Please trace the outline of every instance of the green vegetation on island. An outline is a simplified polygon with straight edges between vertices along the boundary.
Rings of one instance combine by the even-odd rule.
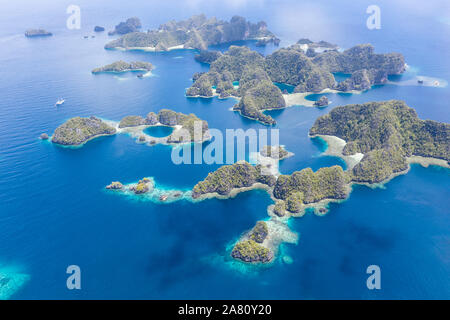
[[[281,49],[266,57],[265,62],[267,72],[272,80],[272,81],[291,85],[295,87],[294,92],[319,92],[325,89],[334,87],[335,83],[334,76],[328,71],[314,64],[311,59],[304,54],[302,50],[297,50],[290,48],[285,49]]]
[[[220,51],[216,51],[200,50],[199,54],[195,55],[194,59],[199,62],[204,63],[210,64],[219,58],[222,54]]]
[[[150,63],[146,62],[136,61],[128,63],[124,61],[120,60],[102,67],[96,68],[92,70],[92,73],[110,72],[114,72],[119,73],[129,71],[150,71],[153,69],[153,65]]]
[[[75,117],[70,119],[56,129],[52,137],[52,142],[63,145],[73,146],[80,145],[93,138],[98,136],[105,135],[111,135],[116,133],[116,129],[110,126],[98,118],[92,116],[88,118]]]
[[[334,166],[321,168],[315,172],[310,168],[306,168],[300,171],[296,171],[290,175],[280,175],[274,187],[273,194],[275,198],[287,201],[287,209],[292,212],[299,212],[300,205],[313,203],[325,199],[345,199],[348,194],[348,183],[351,181],[349,177],[340,166]]]
[[[269,249],[256,242],[253,240],[245,240],[237,243],[234,247],[231,253],[231,256],[236,259],[246,262],[260,262],[265,263],[271,261],[273,258],[273,252]]]
[[[351,172],[352,181],[358,182],[375,183],[384,181],[393,174],[404,171],[408,168],[407,157],[412,155],[442,159],[448,162],[450,158],[450,124],[442,123],[436,121],[419,119],[415,110],[409,107],[403,101],[392,100],[381,102],[371,102],[363,104],[356,104],[335,108],[328,114],[317,119],[314,125],[310,130],[310,135],[330,135],[339,137],[347,142],[343,150],[343,155],[351,155],[362,152],[364,156],[360,162],[354,166]]]
[[[213,92],[212,87],[216,86],[216,93],[221,98],[225,98],[230,96],[241,97],[239,103],[232,108],[237,111],[245,116],[259,121],[266,124],[273,124],[276,122],[269,116],[264,114],[262,110],[284,108],[286,105],[280,89],[273,84],[268,74],[264,69],[264,57],[246,47],[231,46],[227,52],[211,63],[210,71],[199,76],[191,87],[186,92],[186,96],[194,96],[213,97]],[[235,81],[239,81],[239,88],[236,90],[233,85]]]
[[[106,44],[104,48],[122,48],[126,49],[131,48],[152,48],[157,51],[164,51],[174,47],[178,47],[207,50],[208,46],[213,45],[241,40],[258,39],[272,39],[275,43],[277,38],[268,30],[266,23],[262,21],[255,24],[247,21],[244,17],[233,16],[229,22],[220,20],[214,17],[208,19],[204,14],[200,15],[196,15],[184,21],[170,21],[162,25],[156,30],[150,30],[147,32],[134,32],[125,27],[126,34],[121,37]]]
[[[138,31],[141,27],[142,26],[140,20],[136,17],[131,17],[133,18],[128,18],[125,22],[121,22],[117,25],[116,25],[114,30],[108,32],[108,35],[113,35],[117,34],[122,35]],[[103,28],[104,29],[100,31],[102,31],[105,29]]]
[[[275,183],[276,179],[273,175],[266,175],[262,174],[260,165],[253,166],[244,161],[240,161],[232,165],[224,165],[217,170],[208,174],[206,178],[195,185],[192,191],[192,197],[196,198],[209,193],[217,193],[220,195],[229,195],[230,191],[235,188],[250,187],[256,183],[261,183],[272,187]]]
[[[239,103],[234,106],[234,110],[239,111],[242,115],[268,125],[272,125],[276,123],[272,117],[263,113],[264,110],[285,108],[286,104],[281,91],[273,82],[294,86],[294,92],[298,93],[313,92],[320,92],[326,89],[335,89],[340,91],[367,90],[373,85],[387,82],[387,74],[398,74],[404,71],[405,65],[403,56],[397,53],[381,54],[375,54],[372,45],[358,45],[341,53],[336,50],[334,45],[324,42],[315,43],[303,38],[300,42],[307,42],[280,49],[265,57],[246,47],[230,46],[228,51],[211,59],[209,72],[193,75],[194,84],[185,92],[188,97],[212,97],[217,94],[221,98],[226,98],[232,96],[240,98]],[[352,73],[351,77],[339,83],[336,82],[332,72]],[[307,56],[304,49],[309,46],[309,50],[325,47],[333,49]],[[326,98],[322,98],[319,102],[315,103],[317,107],[329,104]],[[233,87],[233,82],[239,82],[239,88]],[[204,59],[208,59],[208,54],[204,53]]]
[[[152,181],[148,178],[144,178],[140,180],[139,181],[137,184],[133,185],[128,189],[136,194],[143,194],[148,192],[153,189],[153,185]]]
[[[273,212],[278,216],[281,217],[285,215],[286,211],[286,206],[284,201],[276,201],[276,202],[273,208]]]
[[[106,189],[113,190],[119,190],[123,189],[123,184],[121,182],[117,181],[113,181],[112,183],[106,186]]]
[[[352,73],[358,70],[367,69],[375,69],[384,71],[388,74],[399,74],[405,71],[405,63],[403,55],[399,53],[378,54],[374,53],[374,47],[370,44],[361,44],[353,47],[342,52],[335,50],[326,51],[315,56],[312,60],[318,66],[333,73],[339,72],[342,73]]]
[[[138,126],[147,124],[146,119],[142,118],[144,117],[134,115],[130,115],[123,118],[121,120],[119,124],[119,128],[123,128],[130,127]]]
[[[258,243],[262,243],[264,241],[268,234],[268,229],[267,225],[265,221],[258,221],[254,227],[250,232],[248,236],[249,238],[250,239]]]

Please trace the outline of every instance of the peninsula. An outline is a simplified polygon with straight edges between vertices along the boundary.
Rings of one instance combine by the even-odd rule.
[[[107,72],[120,73],[130,71],[143,71],[148,72],[152,70],[153,69],[153,65],[151,63],[138,61],[128,63],[124,61],[120,60],[113,63],[106,65],[102,67],[96,68],[92,70],[92,73],[96,74],[97,73]]]
[[[278,43],[279,41],[267,28],[267,24],[262,21],[255,24],[247,21],[245,18],[237,16],[232,17],[230,21],[222,21],[214,17],[208,18],[202,14],[196,15],[184,21],[170,21],[162,25],[156,30],[150,30],[147,32],[138,32],[132,31],[127,33],[118,39],[111,41],[105,45],[105,49],[139,49],[151,51],[165,51],[177,48],[206,50],[211,45],[215,45],[234,41],[255,39]]]

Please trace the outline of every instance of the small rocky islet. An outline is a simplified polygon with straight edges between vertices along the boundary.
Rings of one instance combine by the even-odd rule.
[[[120,60],[107,65],[105,65],[105,66],[93,69],[92,72],[94,74],[105,72],[109,72],[120,73],[130,71],[142,71],[149,72],[153,69],[153,65],[152,64],[148,62],[136,61],[128,63],[124,61]]]
[[[110,36],[118,34],[119,35],[123,35],[134,32],[137,32],[142,26],[140,19],[136,17],[132,17],[125,20],[127,21],[121,22],[115,26],[114,30],[109,31],[108,34]],[[102,31],[105,29],[103,28],[104,29],[100,31]]]

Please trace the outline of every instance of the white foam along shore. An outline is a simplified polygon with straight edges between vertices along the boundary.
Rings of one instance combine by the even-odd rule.
[[[346,141],[338,137],[329,135],[313,135],[312,138],[317,137],[323,139],[327,144],[327,148],[323,154],[333,156],[339,157],[345,161],[347,166],[347,170],[351,170],[357,164],[361,161],[365,154],[360,153],[356,153],[352,155],[344,155],[343,150],[346,144]]]

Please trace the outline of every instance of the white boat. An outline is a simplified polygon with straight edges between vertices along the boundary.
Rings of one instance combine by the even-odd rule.
[[[65,101],[64,99],[59,99],[55,104],[55,106],[59,106],[63,104]]]

